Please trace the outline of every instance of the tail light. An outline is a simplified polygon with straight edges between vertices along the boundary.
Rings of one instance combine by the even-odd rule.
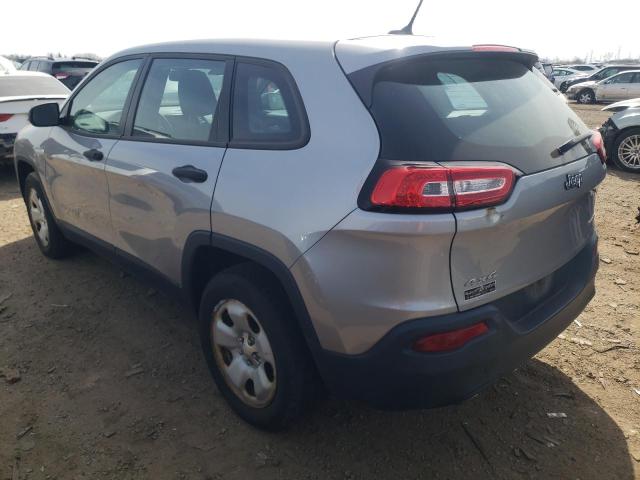
[[[515,173],[510,167],[437,167],[400,166],[388,168],[379,178],[370,197],[371,204],[378,207],[430,209],[447,211],[489,207],[503,203],[509,196],[515,182]]]
[[[471,326],[446,332],[428,335],[417,340],[413,345],[413,350],[419,352],[442,352],[454,350],[461,347],[473,339],[486,333],[490,330],[485,322],[481,322]]]
[[[592,134],[591,140],[595,148],[602,163],[605,164],[606,162],[606,150],[604,145],[604,141],[600,132],[594,131],[593,136]]]
[[[63,73],[58,73],[53,76],[57,79],[60,80],[61,80],[65,79],[71,75]]]
[[[0,112],[0,122],[4,122],[10,120],[8,119],[12,118],[13,114],[1,114]]]

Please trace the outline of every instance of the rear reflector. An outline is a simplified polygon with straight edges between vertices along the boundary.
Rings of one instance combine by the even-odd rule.
[[[503,45],[493,45],[488,44],[484,45],[472,45],[472,51],[477,52],[520,52],[521,50],[516,47],[507,46]]]
[[[0,112],[0,122],[4,122],[10,120],[8,119],[12,118],[13,114],[1,114]]]
[[[381,175],[374,188],[370,198],[372,205],[383,207],[431,209],[442,210],[481,208],[497,205],[507,200],[515,182],[515,175],[512,169],[507,167],[434,167],[401,166],[389,168]]]
[[[454,350],[461,347],[473,339],[486,333],[489,329],[485,322],[481,322],[471,326],[446,332],[428,335],[417,340],[413,345],[413,350],[419,352],[442,352]]]
[[[594,131],[594,132],[591,138],[593,144],[597,152],[602,163],[605,164],[606,162],[606,152],[602,136],[599,131]]]

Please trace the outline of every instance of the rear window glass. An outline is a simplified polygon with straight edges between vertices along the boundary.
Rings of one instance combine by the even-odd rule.
[[[381,157],[390,160],[415,161],[497,161],[511,164],[525,171],[537,170],[554,166],[549,161],[552,151],[567,140],[587,130],[585,126],[553,91],[549,83],[541,80],[524,64],[508,60],[453,59],[447,60],[420,59],[393,64],[378,72],[373,82],[371,110],[381,134]]]
[[[0,77],[0,97],[11,96],[25,96],[42,95],[69,94],[70,90],[53,77],[47,76],[34,76],[11,75]]]
[[[91,70],[98,64],[94,62],[84,62],[76,61],[74,62],[58,62],[54,63],[52,69],[53,73],[60,72],[81,71],[86,72]]]

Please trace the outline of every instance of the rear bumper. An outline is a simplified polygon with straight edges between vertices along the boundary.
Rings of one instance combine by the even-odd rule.
[[[594,279],[598,267],[597,238],[594,233],[592,241],[564,266],[538,282],[492,303],[463,312],[408,321],[395,327],[372,348],[361,355],[347,355],[325,352],[319,367],[328,387],[340,396],[367,401],[376,407],[397,409],[435,407],[459,402],[468,398],[529,359],[548,344],[578,316],[595,294]],[[445,353],[418,353],[410,349],[415,340],[425,335],[456,329],[475,324],[484,320],[489,327],[489,332],[474,339],[458,350]]]
[[[5,160],[13,157],[13,151],[15,140],[17,135],[14,133],[10,134],[0,134],[0,160]]]

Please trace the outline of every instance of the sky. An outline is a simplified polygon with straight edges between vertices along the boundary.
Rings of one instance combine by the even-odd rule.
[[[210,38],[241,38],[335,39],[380,34],[405,26],[417,4],[417,0],[211,0],[207,1],[183,0],[167,2],[160,0],[67,0],[63,2],[48,0],[2,0],[3,21],[0,30],[0,54],[20,54],[43,55],[49,52],[68,54],[93,52],[103,57],[132,46],[163,41]],[[535,50],[541,57],[566,59],[592,56],[594,60],[610,52],[614,57],[640,57],[640,0],[620,0],[611,5],[616,11],[606,15],[600,15],[608,7],[600,0],[563,1],[483,0],[459,0],[441,1],[425,0],[414,26],[414,33],[431,37],[428,41],[438,45],[468,45],[482,43],[501,43]]]

